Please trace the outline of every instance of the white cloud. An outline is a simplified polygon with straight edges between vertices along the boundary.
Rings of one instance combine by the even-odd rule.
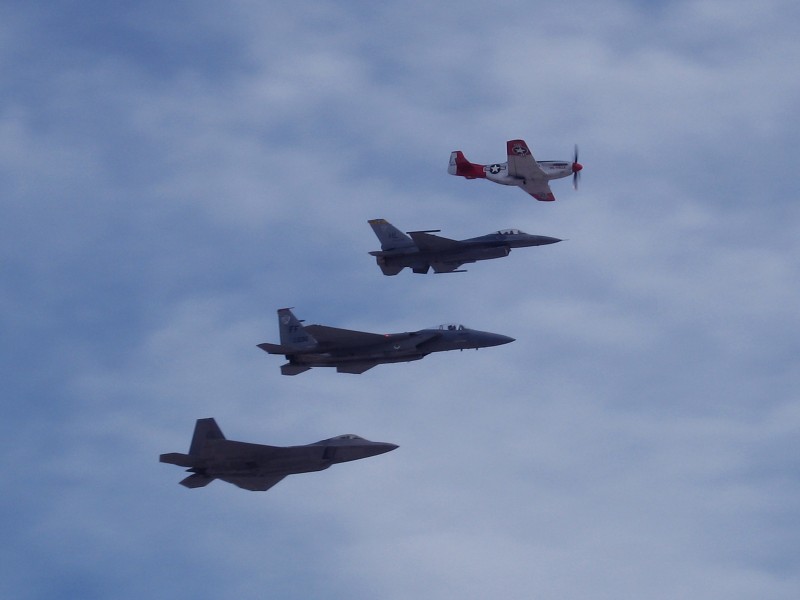
[[[554,6],[537,11],[522,3],[466,3],[419,9],[315,3],[300,10],[243,3],[224,8],[196,5],[176,29],[177,12],[110,16],[134,43],[57,37],[53,53],[27,53],[28,81],[5,61],[6,78],[19,84],[0,114],[5,220],[2,226],[4,255],[10,263],[2,290],[9,398],[4,465],[13,487],[3,502],[15,556],[3,561],[3,590],[8,596],[109,595],[175,594],[304,597],[484,597],[491,595],[617,597],[795,598],[798,585],[795,460],[790,459],[797,430],[797,215],[787,175],[799,132],[791,112],[796,104],[796,9],[784,2],[759,10],[723,2]],[[411,330],[450,320],[516,337],[514,344],[475,352],[436,354],[416,363],[380,366],[356,378],[320,368],[293,378],[279,376],[281,360],[254,347],[278,337],[274,309],[288,304],[310,322],[377,331]],[[218,483],[194,492],[177,486],[182,471],[156,462],[158,453],[186,450],[195,418],[214,415],[230,438],[279,445],[300,444],[347,432],[401,444],[387,455],[288,479],[266,494],[252,494]],[[515,251],[509,258],[467,266],[468,274],[383,278],[367,252],[378,246],[365,219],[383,216],[405,229],[441,228],[443,235],[464,238],[509,226],[569,239],[559,245]],[[539,159],[568,157],[576,140],[586,167],[580,192],[555,181],[556,204],[535,203],[518,190],[447,176],[448,151],[459,148],[476,161],[501,160],[505,139],[525,136]],[[47,30],[40,15],[16,25],[33,49]]]

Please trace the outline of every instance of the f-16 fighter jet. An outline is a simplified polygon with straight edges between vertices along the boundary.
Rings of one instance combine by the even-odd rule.
[[[455,151],[451,153],[448,169],[448,173],[469,179],[484,178],[499,184],[518,186],[539,201],[554,201],[555,197],[550,189],[548,181],[573,175],[573,187],[578,190],[579,174],[583,167],[578,161],[578,149],[576,144],[572,161],[535,161],[525,141],[521,140],[509,140],[507,144],[507,162],[484,165],[469,162],[461,151]]]
[[[188,488],[204,487],[216,478],[244,489],[255,491],[266,491],[291,474],[321,471],[334,464],[367,458],[388,452],[397,448],[395,444],[370,441],[353,434],[344,435],[301,446],[280,447],[227,440],[213,418],[197,419],[189,454],[171,453],[160,455],[160,462],[186,467],[191,474],[179,483]]]
[[[462,264],[508,256],[512,248],[551,244],[562,241],[557,238],[528,234],[516,229],[501,230],[484,236],[458,241],[431,234],[441,230],[411,231],[406,235],[384,219],[376,219],[368,221],[381,243],[381,250],[370,252],[385,275],[397,275],[404,267],[410,267],[414,273],[425,274],[432,266],[435,273],[465,272],[459,268]]]
[[[369,333],[318,325],[303,326],[289,308],[278,309],[280,344],[262,343],[257,346],[270,354],[284,354],[289,362],[281,366],[281,374],[286,375],[296,375],[315,367],[336,367],[338,373],[360,374],[379,364],[411,361],[418,360],[433,352],[452,350],[475,349],[505,344],[515,339],[504,335],[468,329],[462,325],[450,324],[413,332],[386,334]]]

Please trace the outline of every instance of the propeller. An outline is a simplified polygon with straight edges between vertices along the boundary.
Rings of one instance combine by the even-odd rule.
[[[576,191],[580,180],[580,172],[583,167],[578,161],[579,153],[577,144],[575,144],[574,149],[574,157],[572,166],[573,176],[573,186]]]

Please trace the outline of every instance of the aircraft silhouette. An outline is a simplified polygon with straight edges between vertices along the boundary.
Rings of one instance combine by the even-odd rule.
[[[462,264],[508,256],[512,248],[544,245],[560,242],[560,239],[546,236],[528,234],[517,229],[500,230],[491,234],[459,241],[431,234],[440,230],[413,231],[404,233],[383,218],[368,221],[381,243],[381,250],[368,253],[374,256],[384,275],[395,275],[408,266],[414,273],[426,274],[432,266],[435,273],[465,272],[458,269]]]
[[[578,190],[579,174],[583,167],[578,161],[578,148],[576,144],[572,161],[536,161],[524,140],[519,139],[507,141],[507,162],[485,165],[469,162],[461,151],[455,151],[451,153],[448,169],[448,173],[469,179],[484,178],[499,184],[518,186],[539,201],[554,201],[555,197],[552,192],[549,185],[550,180],[573,176],[573,187]]]
[[[514,338],[498,334],[474,330],[455,324],[443,325],[414,332],[383,334],[363,332],[318,325],[303,326],[289,308],[278,309],[280,344],[262,343],[257,346],[269,354],[284,354],[289,362],[281,366],[281,373],[285,375],[295,375],[306,371],[313,367],[336,367],[338,373],[360,374],[379,364],[414,361],[422,358],[433,352],[481,348],[510,343]]]
[[[195,429],[188,454],[170,453],[160,455],[160,462],[185,467],[192,474],[179,483],[188,488],[204,487],[217,478],[221,480],[251,491],[266,491],[291,474],[304,473],[324,470],[334,464],[367,458],[388,452],[397,448],[395,444],[370,441],[353,434],[343,435],[302,446],[280,447],[227,440],[212,417],[196,420]]]

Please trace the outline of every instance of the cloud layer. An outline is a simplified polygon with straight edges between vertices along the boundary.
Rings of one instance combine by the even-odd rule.
[[[612,598],[796,598],[800,588],[797,437],[800,429],[798,222],[793,156],[798,143],[798,8],[778,0],[756,9],[745,3],[704,2],[532,5],[528,3],[444,3],[429,7],[313,2],[299,7],[198,3],[20,7],[0,25],[4,90],[0,119],[3,375],[5,384],[2,596],[17,598],[128,597],[435,598],[509,596]],[[286,305],[307,321],[370,331],[407,331],[449,321],[517,337],[514,344],[475,352],[447,353],[346,377],[321,368],[293,378],[279,376],[279,360],[254,347],[278,337],[274,310]],[[401,445],[388,455],[289,478],[264,495],[217,483],[195,492],[178,487],[181,471],[157,462],[158,453],[186,450],[195,418],[214,416],[231,439],[290,446],[348,432]],[[558,245],[514,251],[508,258],[468,266],[468,274],[383,277],[367,252],[378,245],[365,220],[383,216],[404,230],[438,228],[448,237],[467,238],[507,227],[568,239]],[[456,148],[477,162],[502,161],[505,140],[523,136],[539,159],[568,158],[577,141],[585,171],[577,194],[566,180],[552,183],[557,203],[535,203],[519,190],[447,176],[446,157]]]

